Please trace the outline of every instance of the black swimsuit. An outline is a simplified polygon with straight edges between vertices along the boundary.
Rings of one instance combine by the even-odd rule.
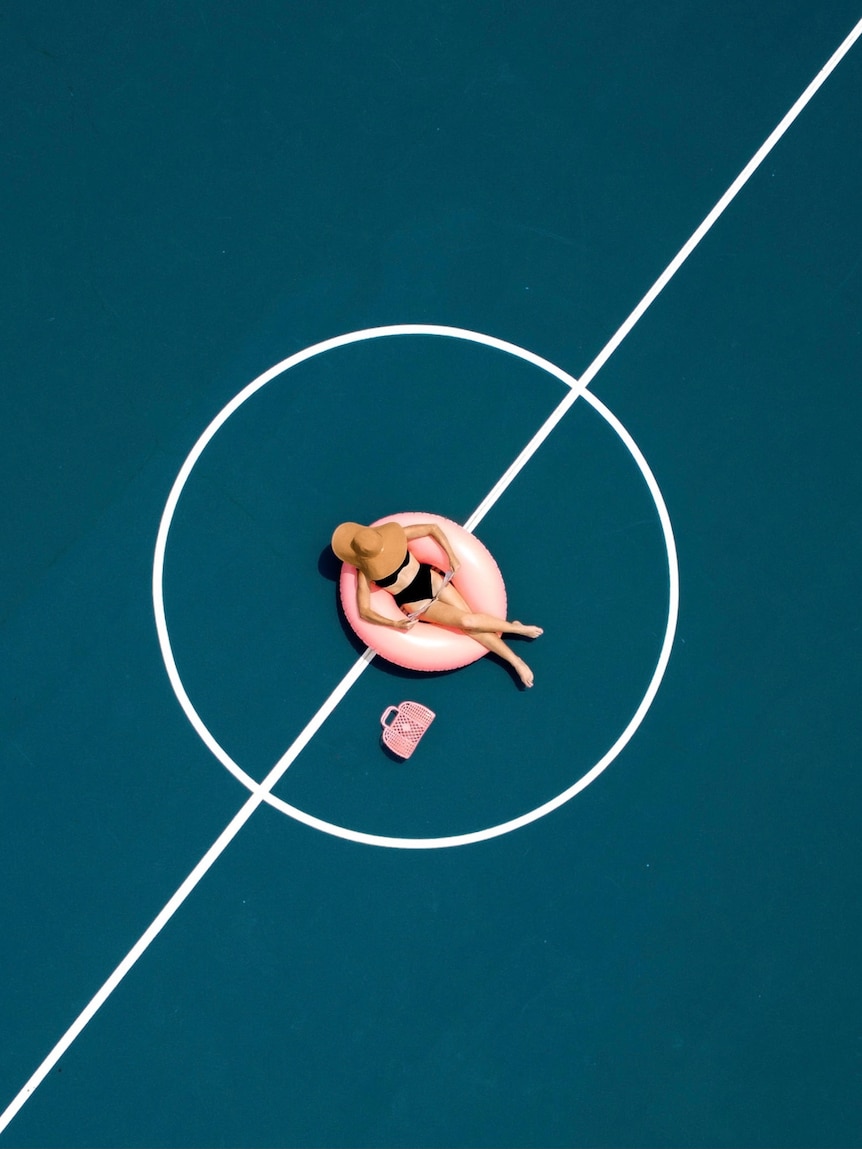
[[[427,564],[420,563],[418,570],[412,581],[407,587],[393,595],[395,602],[400,607],[410,603],[423,601],[432,598],[434,594],[431,575],[435,568]],[[373,580],[377,586],[385,589],[396,582],[401,572],[409,562],[411,555],[408,550],[403,561],[393,573],[382,578]]]

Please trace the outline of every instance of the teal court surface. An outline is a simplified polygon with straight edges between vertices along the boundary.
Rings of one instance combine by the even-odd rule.
[[[857,1146],[862,1144],[862,924],[860,920],[860,484],[862,10],[849,3],[609,3],[239,4],[153,0],[134,6],[34,2],[0,12],[3,272],[2,465],[0,1146]],[[370,656],[343,620],[329,538],[336,523],[411,511],[442,515],[475,531],[501,566],[512,617],[545,627],[537,641],[511,640],[536,673],[530,691],[493,655],[457,671],[421,675]],[[408,698],[437,713],[413,757],[401,763],[380,747],[380,714]]]

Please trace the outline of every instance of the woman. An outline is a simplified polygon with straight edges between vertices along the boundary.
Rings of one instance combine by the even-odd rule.
[[[508,621],[480,612],[474,612],[454,585],[444,582],[444,575],[432,566],[418,561],[408,548],[408,542],[429,535],[442,547],[448,558],[450,569],[454,574],[460,565],[445,534],[438,525],[430,523],[404,527],[394,522],[384,523],[374,528],[347,521],[336,528],[332,538],[332,548],[338,558],[357,568],[357,607],[362,620],[407,631],[415,625],[416,618],[389,619],[374,611],[371,605],[371,583],[388,591],[406,616],[421,611],[424,621],[462,630],[511,665],[525,687],[533,686],[534,676],[528,665],[509,648],[499,634],[515,634],[534,639],[543,633],[541,628]]]

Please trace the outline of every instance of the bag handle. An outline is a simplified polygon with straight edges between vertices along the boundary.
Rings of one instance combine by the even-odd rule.
[[[389,724],[388,719],[390,715],[397,714],[399,710],[399,706],[389,706],[381,716],[380,723],[386,728]]]

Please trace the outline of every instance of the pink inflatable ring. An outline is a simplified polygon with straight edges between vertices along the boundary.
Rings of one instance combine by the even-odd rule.
[[[354,565],[343,563],[339,586],[342,606],[347,620],[360,639],[383,658],[407,669],[433,671],[454,669],[476,661],[488,651],[464,632],[419,621],[410,631],[402,631],[365,621],[359,617],[356,600],[357,571]],[[372,526],[385,522],[396,522],[404,526],[433,522],[440,526],[449,540],[461,565],[451,583],[462,593],[472,610],[488,613],[498,618],[506,618],[507,599],[503,579],[495,560],[485,546],[473,535],[456,523],[438,515],[418,513],[400,513],[377,520]],[[430,536],[410,541],[409,549],[420,561],[432,564],[444,571],[448,568],[448,559],[442,548]],[[394,620],[405,617],[388,591],[372,587],[371,605],[377,613]]]

